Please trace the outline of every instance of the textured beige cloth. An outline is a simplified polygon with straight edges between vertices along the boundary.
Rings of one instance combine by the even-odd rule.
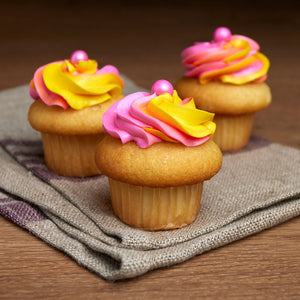
[[[184,228],[170,231],[148,232],[132,228],[124,224],[115,217],[111,209],[109,188],[106,176],[99,176],[82,179],[60,177],[48,171],[44,163],[40,135],[31,128],[27,121],[28,106],[33,102],[28,95],[28,87],[23,86],[0,92],[0,169],[0,213],[56,248],[68,254],[80,264],[108,280],[116,280],[135,277],[151,270],[180,263],[192,257],[279,224],[300,214],[300,151],[253,137],[248,145],[244,150],[229,154],[224,154],[223,167],[217,175],[204,183],[200,214],[194,223]],[[125,93],[141,90],[124,76]]]

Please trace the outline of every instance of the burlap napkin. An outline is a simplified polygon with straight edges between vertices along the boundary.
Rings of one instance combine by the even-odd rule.
[[[28,86],[22,86],[13,89],[2,91],[0,97],[0,213],[54,247],[68,254],[80,264],[108,280],[116,280],[134,277],[157,268],[174,265],[192,257],[279,224],[300,214],[300,151],[253,137],[247,147],[242,151],[224,154],[224,159],[221,171],[209,181],[205,182],[199,216],[193,224],[178,230],[155,232],[148,232],[132,228],[119,221],[114,215],[111,208],[108,183],[106,176],[99,176],[82,179],[60,177],[47,170],[43,158],[42,146],[39,134],[31,129],[27,121],[27,110],[32,101],[28,95]],[[124,76],[126,93],[142,90]]]

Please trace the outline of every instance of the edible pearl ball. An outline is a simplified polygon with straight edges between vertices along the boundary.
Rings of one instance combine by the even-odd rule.
[[[219,27],[214,31],[213,38],[215,42],[228,41],[229,41],[232,35],[230,30],[226,27]]]
[[[88,61],[88,56],[86,52],[82,50],[77,50],[75,51],[71,54],[71,55],[70,59],[71,63],[76,64],[80,61]]]
[[[164,93],[168,93],[172,95],[174,90],[172,85],[169,81],[160,79],[162,80],[160,80],[156,81],[153,85],[151,91],[151,93],[156,93],[156,95],[160,95]]]

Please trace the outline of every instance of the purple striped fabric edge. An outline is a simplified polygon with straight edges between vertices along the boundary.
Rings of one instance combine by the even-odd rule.
[[[3,195],[0,199],[0,214],[9,219],[21,227],[25,228],[27,223],[31,222],[42,221],[48,219],[46,215],[37,207],[28,203],[8,197],[3,197]]]
[[[84,178],[66,177],[58,175],[48,169],[46,165],[44,160],[43,149],[42,141],[38,140],[20,140],[8,139],[0,140],[0,145],[5,149],[8,154],[12,157],[19,163],[38,177],[44,181],[48,183],[53,179],[58,180],[68,180],[74,182],[79,182],[86,181],[99,176],[88,177]]]

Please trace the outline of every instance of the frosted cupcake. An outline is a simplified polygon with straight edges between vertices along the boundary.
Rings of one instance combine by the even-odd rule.
[[[251,134],[254,118],[256,112],[265,108],[271,103],[271,94],[269,86],[265,83],[269,66],[269,61],[266,56],[259,52],[259,45],[253,40],[247,37],[240,35],[232,35],[229,29],[225,27],[220,27],[215,30],[213,37],[213,41],[209,42],[196,43],[192,46],[185,49],[182,53],[182,61],[183,65],[186,69],[184,76],[176,83],[175,87],[181,97],[185,97],[190,96],[194,97],[196,107],[202,109],[215,113],[215,121],[217,128],[213,138],[223,151],[231,151],[241,149],[247,144]]]
[[[214,176],[220,169],[222,162],[222,155],[220,149],[210,138],[216,129],[212,113],[207,112],[196,109],[192,98],[180,99],[170,83],[160,79],[152,86],[152,94],[141,92],[134,93],[113,104],[103,115],[103,123],[104,131],[108,134],[99,144],[96,154],[96,162],[102,173],[108,176],[110,186],[112,206],[115,213],[122,221],[134,227],[146,230],[163,230],[179,228],[187,225],[193,222],[199,213],[203,182]]]
[[[113,103],[122,98],[123,82],[115,66],[107,65],[99,69],[96,60],[90,60],[83,50],[73,52],[69,60],[57,61],[43,66],[37,69],[30,83],[30,95],[35,101],[30,107],[28,114],[28,119],[32,127],[41,133],[46,164],[49,169],[62,176],[79,177],[84,177],[101,174],[95,162],[95,150],[97,145],[104,136],[102,125],[102,115]]]

